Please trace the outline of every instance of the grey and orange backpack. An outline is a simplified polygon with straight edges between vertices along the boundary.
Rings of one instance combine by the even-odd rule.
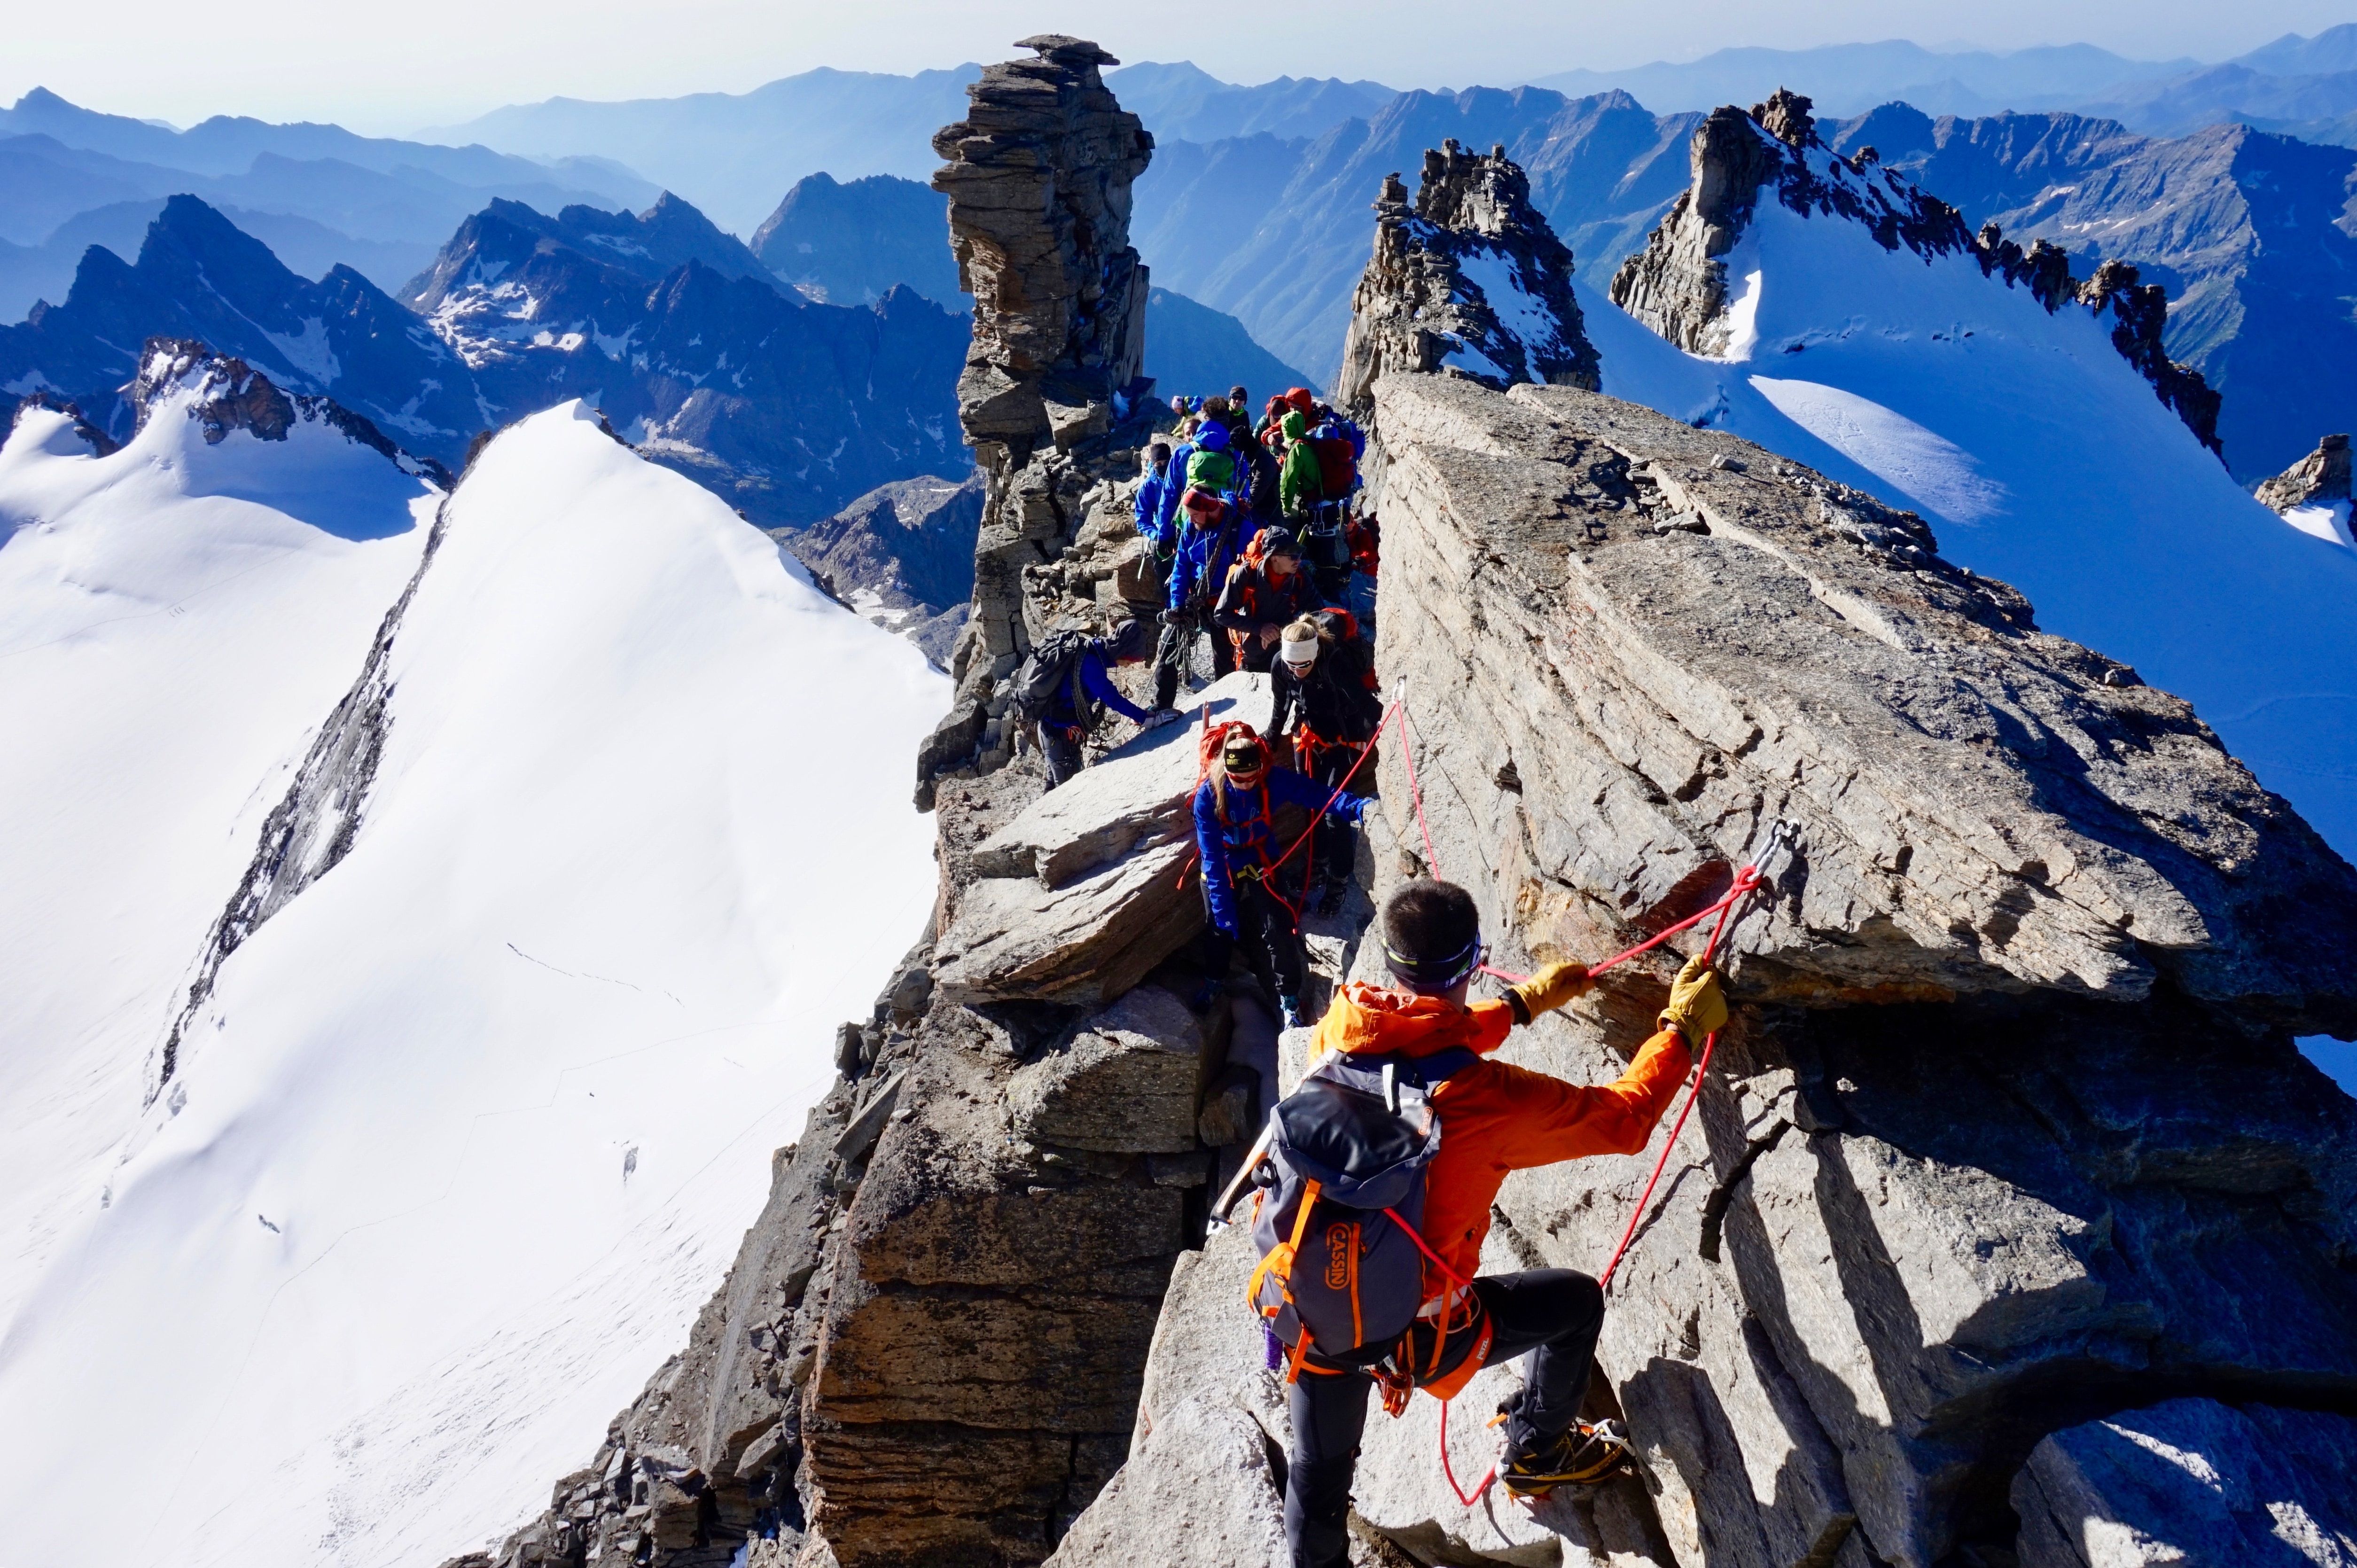
[[[1448,1272],[1421,1237],[1428,1167],[1438,1151],[1442,1127],[1430,1101],[1431,1090],[1477,1059],[1472,1050],[1459,1047],[1424,1058],[1329,1053],[1272,1112],[1265,1159],[1257,1171],[1252,1229],[1260,1257],[1245,1295],[1285,1355],[1288,1382],[1304,1372],[1370,1369],[1385,1384],[1386,1405],[1396,1412],[1411,1387],[1425,1387],[1445,1400],[1480,1364],[1482,1346],[1458,1346],[1455,1358],[1443,1353],[1456,1329],[1485,1338],[1489,1324],[1469,1325],[1462,1282]],[[1447,1277],[1426,1367],[1417,1369],[1408,1333],[1427,1305],[1425,1262]]]

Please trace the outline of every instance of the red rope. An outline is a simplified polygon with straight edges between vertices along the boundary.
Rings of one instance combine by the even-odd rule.
[[[1734,907],[1759,886],[1762,876],[1755,865],[1740,868],[1728,893],[1721,900],[1652,938],[1588,969],[1594,976],[1661,944],[1672,936],[1717,915],[1704,953],[1706,963],[1713,958]],[[1608,1286],[1628,1248],[1695,1102],[1716,1046],[1716,1029],[1706,1039],[1682,1109],[1620,1240],[1598,1280],[1599,1289]],[[1402,748],[1412,800],[1426,850],[1426,873],[1437,879],[1439,874],[1413,759],[1412,724],[1405,716],[1403,703],[1394,706],[1402,717]],[[1462,1506],[1470,1509],[1496,1480],[1498,1466],[1495,1460],[1469,1494],[1457,1485],[1447,1441],[1448,1401],[1443,1400],[1439,1425],[1440,1461],[1445,1478]],[[1481,972],[1515,984],[1527,978],[1483,966]]]
[[[1598,1280],[1599,1290],[1607,1287],[1631,1242],[1643,1214],[1697,1099],[1716,1045],[1717,1031],[1713,1029],[1706,1041],[1689,1093],[1631,1216],[1630,1221]],[[1713,957],[1737,898],[1750,892],[1761,881],[1758,867],[1747,865],[1738,875],[1735,888],[1722,906],[1703,956],[1706,964]]]

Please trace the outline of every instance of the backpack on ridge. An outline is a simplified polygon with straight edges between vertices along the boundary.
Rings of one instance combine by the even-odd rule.
[[[1446,1399],[1480,1366],[1490,1327],[1485,1316],[1472,1343],[1452,1357],[1435,1345],[1433,1377],[1422,1375],[1403,1347],[1426,1300],[1425,1262],[1430,1251],[1421,1237],[1428,1168],[1438,1151],[1442,1128],[1429,1099],[1432,1089],[1478,1059],[1469,1048],[1458,1047],[1421,1058],[1327,1054],[1270,1112],[1270,1136],[1250,1225],[1261,1260],[1246,1286],[1246,1299],[1286,1353],[1288,1381],[1297,1380],[1313,1349],[1325,1369],[1391,1367],[1385,1383],[1416,1384]]]
[[[1050,633],[1033,648],[1013,680],[1009,705],[1018,720],[1027,723],[1039,723],[1052,708],[1059,692],[1071,685],[1075,709],[1085,720],[1084,703],[1077,682],[1079,660],[1093,639],[1087,628],[1067,628]]]

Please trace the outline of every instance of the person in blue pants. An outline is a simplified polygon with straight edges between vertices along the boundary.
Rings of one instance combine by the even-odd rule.
[[[1306,1022],[1301,997],[1307,969],[1296,914],[1272,881],[1289,845],[1280,841],[1273,812],[1280,806],[1296,806],[1315,820],[1322,808],[1329,817],[1356,823],[1363,820],[1370,800],[1335,792],[1286,768],[1273,766],[1268,744],[1247,725],[1232,728],[1194,797],[1193,811],[1211,934],[1211,968],[1214,978],[1224,974],[1235,943],[1244,942],[1254,967],[1272,986],[1285,1027],[1297,1027]]]

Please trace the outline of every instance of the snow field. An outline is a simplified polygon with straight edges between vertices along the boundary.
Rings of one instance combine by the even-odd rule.
[[[351,854],[272,918],[227,963],[182,1058],[183,1107],[160,1102],[123,1143],[109,1207],[83,1206],[0,1342],[0,1403],[74,1413],[0,1437],[0,1485],[28,1504],[27,1552],[71,1562],[97,1516],[116,1520],[115,1560],[128,1563],[432,1563],[499,1535],[595,1450],[607,1423],[683,1340],[767,1192],[770,1160],[830,1080],[833,1026],[864,1014],[931,899],[931,824],[907,806],[907,761],[948,694],[918,651],[827,603],[766,539],[692,483],[637,459],[574,403],[511,426],[477,461],[393,643],[389,735]],[[128,1495],[91,1456],[134,1430],[153,1484]],[[360,670],[354,654],[311,723]]]

